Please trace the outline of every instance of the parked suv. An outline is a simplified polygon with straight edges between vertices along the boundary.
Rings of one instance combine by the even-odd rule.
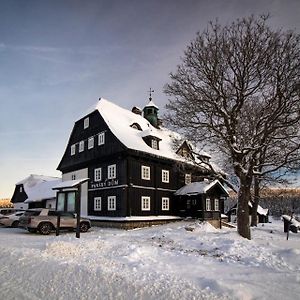
[[[19,221],[19,227],[25,228],[30,232],[39,232],[44,235],[48,235],[52,231],[56,229],[58,216],[60,216],[60,229],[75,229],[77,226],[77,221],[76,214],[70,212],[66,212],[58,211],[47,209],[31,209],[26,211]],[[88,231],[91,226],[90,220],[85,218],[80,218],[80,231],[84,232]]]

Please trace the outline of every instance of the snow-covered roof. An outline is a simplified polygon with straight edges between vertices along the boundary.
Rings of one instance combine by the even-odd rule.
[[[267,215],[269,210],[267,209],[262,208],[259,204],[257,210],[257,213],[261,215],[265,215],[265,216]],[[251,208],[252,206],[252,204],[249,200],[248,204]]]
[[[224,192],[227,196],[229,195],[227,191],[223,185],[221,184],[219,180],[215,180],[211,182],[208,181],[194,182],[184,186],[175,192],[175,195],[191,195],[204,194],[216,185],[219,185]]]
[[[81,184],[89,180],[89,178],[82,178],[84,179],[70,180],[69,180],[57,183],[56,185],[51,188],[57,190],[62,189],[72,188],[76,187]]]
[[[98,110],[111,131],[127,148],[152,154],[157,156],[185,162],[185,158],[177,154],[174,148],[174,139],[180,140],[181,138],[179,134],[162,127],[158,129],[151,125],[149,121],[142,116],[134,113],[111,102],[101,97],[94,108],[87,113],[90,113],[95,110]],[[152,136],[161,140],[159,143],[159,149],[154,149],[146,144],[143,138],[146,136]],[[134,129],[130,126],[135,123],[136,123],[140,126],[141,130]],[[210,155],[201,151],[198,154],[210,157]],[[148,105],[158,107],[151,100]]]
[[[151,100],[149,102],[145,107],[154,107],[158,109],[159,109],[157,105]]]
[[[18,182],[16,185],[20,185],[22,184],[24,188],[24,190],[28,197],[25,201],[27,203],[34,202],[38,202],[47,199],[55,198],[56,196],[56,192],[52,190],[52,187],[60,182],[61,182],[62,179],[57,177],[53,177],[41,175],[34,175],[32,174],[23,180]]]

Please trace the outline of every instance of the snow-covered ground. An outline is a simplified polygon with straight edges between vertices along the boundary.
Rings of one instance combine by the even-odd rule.
[[[291,233],[288,242],[283,231],[283,222],[274,220],[270,223],[252,230],[253,240],[249,241],[239,237],[234,229],[216,230],[208,224],[201,225],[190,222],[181,222],[130,231],[111,229],[92,228],[90,232],[81,235],[80,239],[75,239],[75,233],[62,233],[58,238],[54,235],[44,236],[29,233],[21,229],[0,228],[0,299],[127,299],[299,299],[300,293],[300,234]]]

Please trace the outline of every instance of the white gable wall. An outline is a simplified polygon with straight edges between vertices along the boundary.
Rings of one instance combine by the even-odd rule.
[[[81,185],[81,215],[83,216],[87,216],[88,214],[88,184],[87,182]],[[74,176],[75,174],[75,179],[83,179],[88,177],[88,168],[83,168],[85,169],[82,169],[74,171],[67,173],[62,174],[62,181],[73,180],[72,175]]]

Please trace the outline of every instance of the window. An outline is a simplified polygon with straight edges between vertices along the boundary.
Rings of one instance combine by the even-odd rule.
[[[71,155],[75,155],[76,149],[76,147],[74,143],[72,146],[71,144]]]
[[[186,175],[185,173],[185,184],[190,184],[191,182],[191,174],[187,173]]]
[[[111,211],[116,210],[116,196],[108,196],[108,210]]]
[[[88,128],[89,126],[89,117],[88,117],[84,119],[84,129]]]
[[[216,198],[214,201],[215,211],[219,211],[219,199]]]
[[[105,142],[105,132],[101,132],[103,133],[99,133],[98,136],[98,145],[103,145]]]
[[[142,196],[141,199],[141,210],[144,211],[150,211],[150,197],[148,196]]]
[[[71,176],[71,180],[76,180],[76,174],[72,174]]]
[[[94,146],[94,137],[90,137],[88,140],[88,149],[92,149]]]
[[[211,209],[211,200],[208,198],[206,198],[206,211],[210,211]]]
[[[162,210],[164,211],[168,211],[169,209],[169,198],[167,197],[162,197]]]
[[[141,169],[141,178],[145,180],[150,180],[150,167],[146,166],[142,166]]]
[[[154,149],[158,149],[158,144],[157,140],[153,139],[151,141],[151,147]]]
[[[58,193],[57,204],[56,210],[58,211],[62,211],[64,210],[65,198],[65,194],[63,193]]]
[[[80,141],[79,146],[79,152],[83,152],[84,150],[84,141]]]
[[[72,212],[76,211],[75,210],[75,192],[68,192],[67,195],[67,211]]]
[[[101,197],[94,197],[94,211],[101,211]]]
[[[20,187],[20,191],[22,194],[23,190],[23,187],[21,185]]]
[[[101,181],[102,177],[102,172],[101,168],[98,168],[94,170],[94,181]]]
[[[167,170],[162,170],[162,182],[167,183],[169,183],[169,171]]]
[[[112,179],[116,178],[116,164],[108,166],[108,179]]]

